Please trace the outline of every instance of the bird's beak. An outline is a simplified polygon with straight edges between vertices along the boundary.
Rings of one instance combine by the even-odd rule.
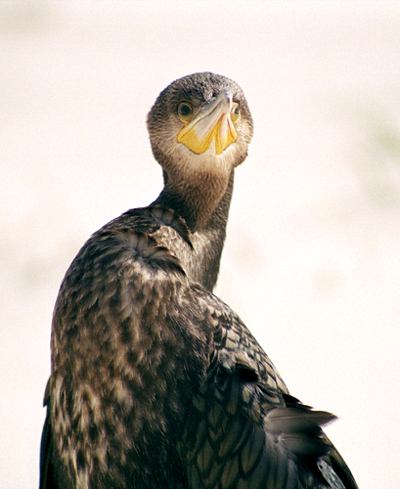
[[[200,154],[207,151],[213,139],[215,140],[215,152],[219,155],[232,143],[236,140],[236,131],[231,118],[231,113],[233,105],[232,94],[230,90],[224,89],[217,96],[204,104],[195,116],[179,133],[177,137],[178,142],[183,144],[196,154]]]

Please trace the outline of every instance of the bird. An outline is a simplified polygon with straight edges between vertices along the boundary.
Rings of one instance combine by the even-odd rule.
[[[331,413],[312,409],[292,396],[270,359],[237,314],[213,293],[219,270],[233,188],[235,168],[246,159],[253,132],[253,121],[244,93],[237,83],[227,77],[203,71],[175,80],[160,93],[149,113],[147,123],[153,155],[162,168],[164,187],[156,200],[147,207],[131,209],[102,227],[89,238],[72,262],[62,282],[53,314],[51,347],[52,351],[51,373],[44,400],[47,411],[41,440],[40,489],[154,489],[282,489],[307,488],[356,489],[357,485],[349,468],[320,427],[336,419]]]

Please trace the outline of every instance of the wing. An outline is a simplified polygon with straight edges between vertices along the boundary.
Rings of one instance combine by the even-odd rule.
[[[82,248],[72,263],[61,286],[54,313],[52,336],[52,376],[50,398],[50,414],[43,434],[42,481],[47,477],[52,466],[44,463],[52,455],[55,478],[60,488],[74,487],[85,488],[142,489],[152,487],[183,489],[182,470],[176,448],[183,431],[183,415],[191,404],[191,399],[204,379],[212,334],[207,307],[196,311],[191,282],[175,250],[180,246],[179,235],[174,231],[175,246],[168,246],[167,232],[147,217],[126,214],[95,233]]]
[[[355,489],[357,485],[345,463],[321,429],[321,426],[336,418],[331,413],[315,411],[291,396],[272,363],[240,319],[219,300],[208,295],[210,306],[214,311],[212,315],[216,324],[214,342],[207,379],[198,395],[193,400],[193,406],[187,421],[186,433],[181,449],[190,489],[275,489],[310,488]]]
[[[160,487],[172,489],[260,489],[329,487],[339,489],[357,487],[339,482],[348,471],[339,457],[332,462],[333,447],[319,427],[334,417],[328,413],[313,411],[289,396],[287,389],[273,365],[251,334],[233,311],[221,301],[190,279],[176,249],[146,216],[135,217],[135,226],[130,222],[131,216],[125,215],[96,232],[78,254],[65,276],[55,308],[52,337],[51,415],[47,415],[42,440],[41,489],[54,487],[54,477],[60,487],[112,487],[116,489]]]
[[[46,416],[42,433],[40,453],[40,474],[39,489],[58,489],[54,479],[54,474],[52,458],[51,433],[50,408],[50,379],[49,379],[46,386],[43,405],[46,407]]]

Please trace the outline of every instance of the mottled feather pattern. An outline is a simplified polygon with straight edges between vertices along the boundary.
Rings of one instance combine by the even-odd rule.
[[[320,427],[335,418],[331,413],[315,411],[292,398],[272,363],[251,334],[235,313],[216,297],[197,289],[197,295],[201,302],[207,300],[215,324],[212,354],[206,380],[193,400],[193,405],[187,421],[185,434],[180,449],[185,455],[190,487],[207,489],[252,488],[313,488],[328,487],[318,471],[316,460],[331,449],[323,437]],[[309,464],[310,457],[316,473],[310,473]]]
[[[217,280],[233,188],[234,168],[245,160],[253,131],[252,118],[242,90],[232,80],[210,73],[197,73],[175,81],[160,94],[148,116],[148,126],[153,154],[162,167],[165,187],[150,207],[129,210],[93,234],[74,259],[63,280],[54,311],[52,333],[52,372],[45,397],[47,412],[42,438],[40,489],[357,489],[356,484],[348,468],[320,427],[335,418],[327,412],[313,410],[291,396],[271,361],[237,315],[211,292]],[[224,110],[222,117],[234,123],[237,138],[219,155],[212,144],[205,153],[195,154],[176,138],[185,125],[177,107],[181,105],[192,110],[193,124],[201,121],[216,127],[215,110]]]
[[[85,480],[89,477],[96,481],[96,473],[103,473],[107,479],[114,479],[115,487],[126,487],[126,481],[118,481],[117,477],[128,456],[136,470],[142,470],[141,460],[148,456],[159,461],[170,457],[171,447],[158,446],[155,435],[150,445],[144,443],[140,454],[136,454],[131,440],[152,438],[152,433],[173,431],[168,425],[176,425],[191,395],[187,384],[195,390],[205,366],[205,346],[209,340],[202,323],[206,320],[199,312],[185,324],[185,331],[181,326],[191,302],[186,277],[178,258],[164,246],[158,244],[155,236],[159,226],[148,223],[152,235],[143,234],[144,222],[139,223],[140,232],[132,231],[132,222],[126,223],[132,217],[125,215],[93,235],[77,256],[65,278],[54,315],[53,360],[57,366],[52,377],[53,393],[57,393],[52,413],[53,429],[62,460],[69,469],[67,477],[76,481],[76,487],[85,487]],[[113,433],[108,432],[109,419],[113,419]],[[170,439],[171,446],[179,434],[178,430]],[[119,450],[113,451],[113,438]],[[65,413],[71,413],[70,421],[65,417]],[[135,303],[130,299],[134,289]],[[70,368],[71,358],[75,368]]]
[[[163,224],[159,217],[128,212],[93,235],[78,254],[65,278],[55,312],[55,333],[53,337],[53,356],[58,366],[52,377],[53,391],[57,402],[53,404],[52,423],[66,480],[74,480],[77,488],[86,488],[86,481],[107,481],[117,488],[137,488],[125,477],[140,471],[142,480],[151,487],[162,480],[163,487],[183,487],[181,462],[191,489],[245,489],[328,487],[316,460],[331,451],[331,443],[322,437],[320,426],[334,418],[327,413],[315,411],[293,400],[271,361],[237,315],[218,298],[190,279],[185,270],[185,256],[188,244],[175,229]],[[325,468],[326,478],[334,480],[335,474]],[[140,452],[136,452],[132,440],[140,441]],[[315,460],[311,473],[309,467],[310,457]],[[159,475],[153,465],[165,468]],[[74,362],[73,370],[68,363],[72,357]],[[135,303],[130,299],[135,290]],[[160,445],[158,439],[169,440]],[[72,354],[59,356],[60,351]]]

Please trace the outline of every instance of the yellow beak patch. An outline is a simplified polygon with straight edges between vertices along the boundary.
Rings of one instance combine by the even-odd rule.
[[[208,150],[213,140],[215,141],[215,152],[219,155],[232,143],[236,140],[236,132],[234,124],[231,117],[232,103],[232,97],[229,90],[223,90],[217,97],[205,104],[190,122],[185,122],[185,126],[179,133],[177,137],[178,142],[183,144],[196,154],[202,154]]]

